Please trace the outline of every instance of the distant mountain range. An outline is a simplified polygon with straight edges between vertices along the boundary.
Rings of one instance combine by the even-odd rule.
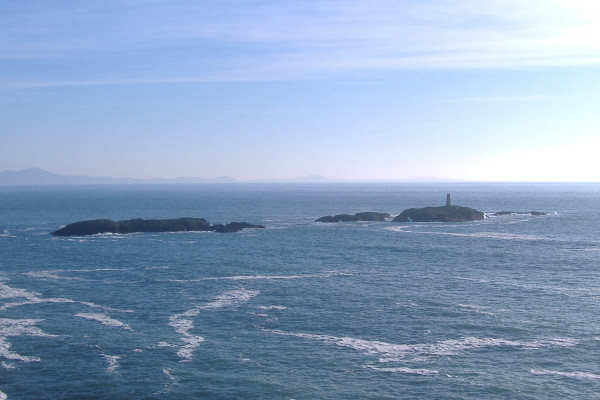
[[[180,177],[169,179],[158,178],[150,179],[124,178],[102,177],[79,175],[65,175],[53,173],[39,168],[30,168],[17,171],[6,170],[0,173],[0,185],[60,185],[83,184],[165,184],[169,183],[190,184],[213,183],[246,183],[230,177],[225,176],[214,178]],[[285,179],[257,180],[251,182],[258,183],[310,183],[343,182],[340,180],[335,180],[326,178],[319,175],[312,175],[312,176],[290,179]]]
[[[231,177],[225,176],[214,178],[180,177],[168,179],[160,178],[148,179],[126,178],[102,177],[79,175],[66,175],[53,173],[39,168],[30,168],[17,171],[6,170],[0,173],[0,185],[65,185],[88,184],[192,184],[215,183],[334,183],[351,182],[351,181],[327,178],[320,175],[313,175],[305,177],[277,179],[268,179],[249,181],[239,181]],[[426,177],[401,181],[404,182],[453,182],[450,180]],[[380,180],[371,180],[370,182],[391,182]]]

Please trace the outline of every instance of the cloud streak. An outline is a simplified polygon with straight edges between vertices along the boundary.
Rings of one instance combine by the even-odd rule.
[[[238,0],[204,1],[132,1],[125,3],[110,0],[103,2],[75,2],[67,7],[61,1],[50,1],[35,5],[27,2],[6,2],[0,6],[0,64],[5,66],[1,85],[5,87],[113,84],[296,79],[388,73],[400,70],[518,68],[594,65],[600,64],[600,30],[595,22],[600,16],[600,7],[581,0],[501,0],[484,2],[469,0],[436,0],[427,2],[378,0],[368,2],[341,0],[288,2],[269,0],[242,1]]]

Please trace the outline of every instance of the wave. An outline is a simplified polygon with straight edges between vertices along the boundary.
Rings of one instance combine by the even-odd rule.
[[[112,372],[118,368],[120,366],[119,361],[121,357],[122,356],[110,356],[112,355],[101,354],[106,360],[108,363],[107,371]]]
[[[8,397],[5,393],[0,390],[0,400],[7,400],[8,398]]]
[[[48,279],[65,280],[88,281],[97,281],[93,279],[88,279],[79,277],[75,277],[61,276],[51,271],[38,271],[36,272],[29,272],[24,274],[28,276],[37,279]]]
[[[259,291],[242,289],[237,289],[235,290],[227,291],[217,296],[214,301],[209,303],[206,305],[201,307],[202,309],[217,308],[235,306],[248,301],[249,300],[260,293]]]
[[[242,275],[218,277],[207,277],[192,279],[181,280],[173,279],[167,280],[173,282],[192,282],[207,281],[230,280],[284,280],[300,279],[323,278],[327,278],[341,276],[351,276],[352,274],[344,272],[327,272],[319,274],[306,274],[284,275]]]
[[[489,311],[489,307],[475,305],[465,304],[460,304],[459,302],[458,307],[459,307],[466,310],[470,310],[475,312],[476,313],[480,314],[493,316],[495,314]]]
[[[23,356],[10,350],[11,344],[7,339],[10,337],[22,336],[23,335],[29,336],[51,338],[57,336],[46,333],[36,326],[35,325],[43,319],[14,319],[0,318],[0,358],[11,360],[26,362],[36,362],[42,360],[38,357],[30,356]]]
[[[269,306],[259,306],[256,308],[263,310],[287,310],[288,308],[289,307],[278,305],[273,305]]]
[[[547,238],[542,237],[533,235],[523,234],[513,234],[497,232],[485,232],[463,233],[453,233],[431,232],[425,232],[428,233],[443,235],[456,236],[465,237],[486,238],[506,240],[512,240],[535,241],[546,240]]]
[[[3,362],[0,362],[0,367],[4,369],[15,369],[17,368],[13,365],[5,362],[6,361],[1,361]]]
[[[571,372],[556,371],[548,370],[543,370],[531,369],[530,372],[536,375],[553,375],[572,378],[593,379],[600,379],[600,374],[584,372],[577,371]]]
[[[90,302],[77,302],[83,305],[87,306],[91,308],[99,308],[110,312],[129,313],[133,313],[133,310],[126,310],[116,309],[111,307],[100,305]]]
[[[43,303],[74,303],[74,300],[63,298],[47,298],[39,297],[40,293],[25,290],[11,287],[5,284],[0,282],[0,299],[17,298],[25,298],[25,301],[4,303],[4,304],[0,306],[0,311],[6,310],[10,308],[25,305]]]
[[[109,326],[122,328],[126,330],[133,331],[129,325],[110,317],[107,315],[99,313],[78,313],[74,316],[97,321],[104,325]]]
[[[160,396],[160,398],[165,398],[165,394],[170,392],[173,390],[173,386],[177,384],[178,384],[178,379],[170,372],[172,371],[166,368],[162,370],[163,374],[169,379],[168,383],[165,384],[163,389],[159,391],[154,393],[155,396]]]
[[[131,268],[100,268],[78,269],[58,269],[26,272],[22,274],[31,278],[42,279],[70,280],[89,281],[103,281],[99,279],[84,278],[76,276],[69,276],[59,275],[62,273],[78,273],[82,272],[87,273],[103,272],[107,271],[111,272],[116,271],[136,271],[143,270],[166,269],[170,269],[170,267],[164,266],[151,266],[153,267]]]
[[[11,302],[7,302],[1,305],[0,306],[0,312],[11,308],[26,305],[45,303],[78,303],[93,308],[100,308],[109,311],[128,313],[134,312],[131,310],[121,310],[95,304],[91,302],[77,301],[65,298],[49,298],[39,297],[40,293],[12,287],[0,282],[0,299],[19,298],[24,298],[24,301]]]
[[[169,369],[163,369],[162,372],[172,381],[177,381],[175,377],[174,377]]]
[[[172,315],[169,319],[169,326],[173,327],[177,333],[181,335],[181,339],[185,344],[178,349],[177,355],[185,361],[191,361],[193,358],[193,353],[200,344],[205,341],[204,337],[189,333],[194,327],[193,322],[190,318],[196,317],[204,310],[215,309],[238,306],[248,301],[253,297],[259,294],[259,291],[247,290],[242,288],[224,292],[215,297],[213,301],[201,306],[194,307],[182,313]]]
[[[414,344],[397,344],[379,341],[373,341],[348,337],[339,337],[328,335],[297,333],[292,333],[279,330],[266,330],[275,334],[319,341],[342,347],[347,347],[368,355],[380,356],[379,362],[398,362],[415,361],[431,357],[458,355],[460,352],[493,347],[507,347],[525,349],[538,349],[546,347],[569,347],[578,344],[574,339],[555,339],[524,341],[517,341],[495,338],[483,338],[469,337],[458,339],[451,339],[434,343]]]
[[[540,236],[525,234],[513,234],[509,233],[485,231],[468,233],[431,231],[421,231],[413,230],[414,226],[403,226],[401,227],[388,227],[387,229],[395,232],[399,232],[415,234],[450,236],[461,237],[484,238],[502,240],[538,241],[549,240],[549,238]],[[443,228],[447,228],[450,226],[444,225]]]
[[[434,370],[424,369],[420,369],[404,367],[379,367],[372,365],[368,365],[364,367],[374,370],[385,372],[399,373],[408,374],[423,375],[425,376],[438,375],[440,371]]]
[[[516,281],[501,280],[472,278],[468,277],[454,277],[458,280],[464,280],[488,285],[513,287],[533,291],[541,291],[553,293],[558,293],[570,297],[578,297],[597,296],[600,292],[600,288],[596,287],[568,287],[523,283]]]

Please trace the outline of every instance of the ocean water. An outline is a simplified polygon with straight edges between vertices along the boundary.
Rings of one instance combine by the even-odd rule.
[[[600,184],[338,184],[334,185],[208,185],[29,187],[0,187],[0,399],[556,399],[598,399],[600,387]],[[212,223],[239,221],[262,224],[268,228],[229,234],[203,232],[53,237],[49,233],[69,223],[87,219],[173,218],[202,216]],[[488,212],[543,210],[547,215],[514,214],[465,223],[408,223],[377,222],[322,224],[313,222],[319,216],[366,211],[399,213],[405,208],[444,204],[448,191],[455,203]]]

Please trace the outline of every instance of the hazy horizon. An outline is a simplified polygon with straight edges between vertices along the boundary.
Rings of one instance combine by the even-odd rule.
[[[544,181],[460,180],[429,176],[425,176],[394,180],[376,179],[337,179],[317,174],[306,176],[275,178],[266,177],[257,179],[243,180],[228,176],[203,177],[186,175],[163,178],[156,177],[146,178],[89,175],[77,174],[58,174],[35,166],[21,170],[8,170],[0,171],[0,185],[13,185],[78,184],[175,184],[223,183],[240,184],[276,184],[301,183],[316,184],[408,184],[414,183],[419,184],[566,184],[570,183],[577,184],[595,184],[600,183],[595,181]]]
[[[288,179],[318,175],[331,179],[397,181],[427,177],[464,181],[516,182],[600,182],[600,112],[600,27],[600,5],[582,0],[489,1],[484,3],[471,0],[418,2],[378,0],[370,2],[331,0],[309,2],[224,0],[217,2],[174,1],[77,3],[69,5],[53,0],[42,3],[0,2],[0,113],[1,121],[0,171],[37,167],[59,174],[146,179],[186,177],[210,178],[228,176],[241,181]]]

